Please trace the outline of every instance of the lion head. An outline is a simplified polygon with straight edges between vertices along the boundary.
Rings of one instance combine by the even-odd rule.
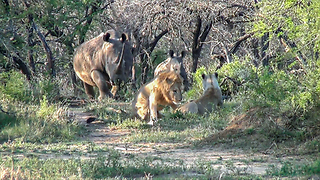
[[[218,73],[213,73],[215,74],[210,74],[208,75],[202,74],[202,78],[203,78],[202,82],[204,91],[206,91],[210,88],[220,89],[219,84],[217,78],[218,80]]]
[[[175,104],[179,104],[180,103],[182,99],[183,79],[179,74],[173,71],[168,71],[170,72],[164,72],[160,73],[157,79],[158,79],[158,85],[157,89],[159,89],[163,95],[164,99],[168,102]]]
[[[178,110],[179,111],[183,113],[196,113],[202,115],[206,113],[211,113],[216,107],[217,106],[222,106],[223,102],[221,90],[217,81],[218,75],[217,73],[214,74],[202,75],[203,81],[203,86],[204,92],[202,96],[198,98],[179,107]]]

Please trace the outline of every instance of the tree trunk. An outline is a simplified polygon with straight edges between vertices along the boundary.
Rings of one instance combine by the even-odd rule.
[[[251,45],[253,50],[252,49],[254,56],[253,62],[255,66],[256,67],[260,66],[259,65],[259,62],[258,62],[260,58],[259,49],[258,51],[259,45],[259,40],[257,38],[253,38],[251,41]]]
[[[31,14],[29,14],[28,17],[28,28],[27,26],[28,36],[27,41],[29,49],[28,50],[28,57],[29,65],[31,68],[33,75],[36,71],[35,64],[33,56],[33,45],[34,47],[33,38],[33,28],[32,26],[33,18]]]
[[[89,7],[87,12],[86,17],[85,15],[86,20],[83,26],[80,30],[79,37],[79,45],[83,43],[85,39],[86,32],[87,32],[92,22],[93,18],[92,14],[93,15],[96,11],[97,13],[98,8],[97,7],[92,5],[92,6]]]
[[[265,66],[269,65],[269,57],[266,52],[269,47],[269,33],[265,33],[261,38],[261,45],[260,43],[261,50],[260,54],[262,65]]]
[[[196,72],[198,62],[202,48],[204,42],[212,26],[212,21],[205,27],[202,33],[201,32],[202,21],[200,16],[198,16],[197,19],[196,29],[195,30],[193,34],[194,34],[192,46],[192,61],[191,72]]]
[[[29,65],[31,68],[33,75],[36,72],[34,60],[33,55],[33,45],[34,47],[33,38],[33,29],[34,31],[33,24],[33,15],[32,13],[28,13],[27,18],[28,16],[27,32],[28,36],[27,41],[28,47],[29,47],[27,55],[28,57]],[[30,6],[30,5],[27,1],[23,1],[24,5],[26,9],[27,12]]]
[[[245,41],[249,38],[252,37],[253,33],[249,33],[251,34],[246,34],[242,36],[234,43],[232,45],[230,50],[229,51],[226,45],[223,51],[225,52],[223,53],[214,55],[213,58],[218,58],[220,63],[218,67],[217,67],[218,69],[222,67],[224,63],[227,63],[232,62],[232,55],[236,53],[237,52],[239,48],[241,43]]]

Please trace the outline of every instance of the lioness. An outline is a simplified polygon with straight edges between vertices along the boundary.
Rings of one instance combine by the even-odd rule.
[[[211,113],[214,107],[223,105],[222,96],[221,90],[217,81],[218,75],[217,73],[214,74],[210,74],[208,75],[202,74],[203,82],[202,80],[203,85],[204,93],[201,97],[193,101],[187,103],[178,108],[177,111],[179,111],[183,113],[188,113],[188,112],[192,113],[196,113],[202,115],[206,113],[206,112]]]
[[[153,125],[158,119],[160,109],[161,110],[168,105],[172,107],[175,110],[182,99],[182,95],[181,91],[182,85],[183,80],[181,76],[173,71],[163,72],[156,76],[152,81],[145,85],[146,86],[141,87],[132,103],[132,107],[134,114],[144,120],[149,120],[148,124]]]

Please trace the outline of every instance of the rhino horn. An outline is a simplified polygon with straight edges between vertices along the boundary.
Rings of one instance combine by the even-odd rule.
[[[117,65],[117,69],[121,68],[121,65],[123,61],[124,57],[123,58],[124,54],[123,55],[124,51],[124,46],[123,46],[121,51],[120,54],[121,52],[120,56],[119,61]]]
[[[116,72],[120,71],[122,67],[123,66],[121,66],[124,60],[123,61],[124,57],[123,57],[124,55],[125,41],[129,39],[128,38],[126,34],[124,32],[121,36],[121,42],[123,43],[122,47],[119,61],[117,65]]]

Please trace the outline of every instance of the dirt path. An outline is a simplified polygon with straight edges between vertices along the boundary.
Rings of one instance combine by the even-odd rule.
[[[193,166],[198,162],[214,162],[212,164],[213,168],[218,169],[222,172],[229,173],[262,175],[266,173],[267,168],[271,165],[279,166],[281,161],[290,157],[279,158],[261,153],[251,153],[249,154],[239,149],[225,149],[219,146],[213,147],[203,147],[200,149],[192,149],[190,145],[183,143],[125,143],[124,140],[131,132],[127,130],[121,130],[111,129],[102,121],[97,120],[90,123],[86,122],[88,118],[93,117],[93,115],[89,113],[85,113],[80,109],[72,109],[72,113],[74,113],[75,117],[81,124],[85,124],[88,131],[88,135],[84,137],[84,140],[92,142],[98,146],[102,146],[112,148],[119,151],[123,154],[134,154],[138,156],[153,156],[162,158],[166,158],[179,161],[183,161],[186,166]]]

